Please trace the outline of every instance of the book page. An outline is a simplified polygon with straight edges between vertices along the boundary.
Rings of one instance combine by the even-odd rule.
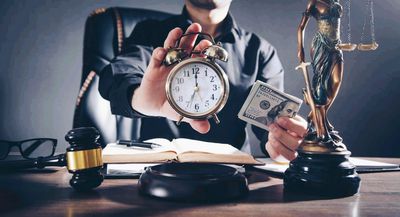
[[[103,163],[136,163],[159,162],[165,162],[170,160],[174,160],[176,157],[176,152],[175,148],[169,140],[165,139],[155,138],[157,139],[148,140],[144,141],[161,145],[162,146],[151,149],[137,147],[122,145],[114,143],[109,143],[103,150]]]
[[[168,140],[163,138],[153,138],[155,139],[151,139],[143,141],[143,142],[154,143],[162,146],[152,150],[155,151],[159,152],[162,151],[172,151],[176,152],[176,149],[174,145]]]
[[[177,139],[175,139],[171,142],[176,146],[176,151],[178,155],[182,153],[189,152],[199,152],[215,154],[245,154],[234,147],[228,144],[218,143],[208,142],[196,140],[181,138]]]
[[[180,138],[172,141],[172,142],[176,147],[179,162],[196,162],[207,163],[246,164],[260,164],[260,162],[257,162],[252,156],[245,153],[228,144],[208,142],[203,141]]]

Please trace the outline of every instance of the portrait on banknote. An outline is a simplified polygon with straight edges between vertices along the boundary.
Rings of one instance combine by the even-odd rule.
[[[269,125],[277,120],[278,117],[285,117],[283,116],[290,117],[294,117],[297,113],[298,106],[299,105],[294,102],[289,100],[285,100],[274,107],[267,113],[267,116],[261,116],[256,118],[256,121],[264,124],[268,126]]]
[[[256,81],[238,115],[239,118],[251,124],[267,130],[268,130],[268,125],[276,121],[278,117],[286,116],[287,117],[294,117],[297,113],[301,105],[302,100],[278,90],[269,85],[265,83],[260,81]]]

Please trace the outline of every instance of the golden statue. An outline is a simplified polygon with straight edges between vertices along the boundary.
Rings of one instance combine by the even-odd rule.
[[[302,89],[306,103],[311,107],[311,111],[308,117],[309,123],[309,128],[308,133],[299,150],[310,152],[318,152],[325,153],[346,151],[346,146],[342,143],[342,139],[334,129],[327,118],[327,114],[339,91],[343,75],[343,55],[340,46],[340,19],[343,10],[338,0],[309,0],[306,11],[304,13],[300,24],[298,28],[298,56],[300,64],[296,69],[302,69],[306,84],[306,89]],[[308,76],[307,67],[310,64],[305,62],[304,51],[304,31],[311,17],[316,18],[318,29],[312,41],[311,48],[311,63],[314,74],[311,82]]]
[[[338,0],[309,0],[297,32],[298,40],[298,57],[301,64],[295,69],[301,69],[307,86],[303,90],[305,101],[312,109],[308,117],[308,131],[298,150],[298,156],[290,162],[289,168],[285,171],[284,180],[285,191],[298,191],[309,194],[325,195],[337,197],[355,195],[360,189],[360,178],[356,172],[356,168],[349,160],[350,152],[342,142],[342,139],[328,120],[327,114],[339,92],[343,76],[343,51],[363,50],[373,50],[377,48],[377,44],[372,36],[372,43],[359,47],[355,44],[350,43],[350,39],[347,43],[341,43],[340,36],[340,19],[342,15],[343,9]],[[311,43],[311,63],[306,63],[304,55],[304,31],[311,17],[315,18],[318,28]],[[307,67],[311,65],[314,75],[310,81]],[[368,0],[368,8],[372,8],[372,0]],[[350,0],[346,6],[350,7]]]

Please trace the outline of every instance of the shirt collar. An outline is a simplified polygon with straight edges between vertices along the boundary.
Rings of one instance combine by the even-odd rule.
[[[228,14],[224,20],[223,19],[223,24],[221,34],[215,38],[216,41],[227,42],[235,42],[235,40],[239,35],[239,28],[235,20],[232,15],[229,12]],[[182,10],[180,22],[180,26],[185,29],[191,24],[192,24],[189,14],[186,8],[186,6],[184,6]]]

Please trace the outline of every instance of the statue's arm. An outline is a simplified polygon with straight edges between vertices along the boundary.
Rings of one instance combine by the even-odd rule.
[[[312,13],[312,9],[316,6],[315,5],[316,0],[309,0],[307,6],[306,10],[303,14],[301,21],[298,27],[297,35],[298,45],[298,58],[300,63],[303,62],[305,62],[304,51],[304,31],[307,25],[309,20]]]

